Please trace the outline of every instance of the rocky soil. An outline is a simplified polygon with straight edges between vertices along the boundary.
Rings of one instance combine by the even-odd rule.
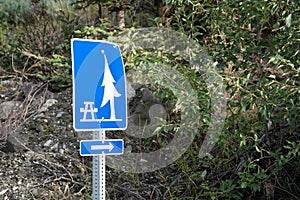
[[[62,92],[58,93],[54,93],[48,90],[47,84],[19,83],[12,80],[7,80],[1,82],[0,91],[0,142],[0,199],[8,200],[19,199],[91,199],[92,169],[92,161],[91,157],[81,157],[79,154],[79,141],[83,139],[91,139],[92,132],[76,132],[73,130],[72,117],[72,89],[69,88]],[[168,170],[157,172],[141,174],[133,174],[117,171],[107,167],[106,178],[106,183],[107,199],[163,199],[168,193],[166,177],[174,175],[176,167],[171,165]],[[129,86],[128,95],[130,99],[131,112],[139,106],[138,103],[142,97],[145,90],[148,96],[150,90],[146,90],[139,86],[133,88]],[[131,145],[126,144],[125,148],[135,148],[135,140],[126,140],[131,142]],[[124,138],[123,133],[118,134]]]

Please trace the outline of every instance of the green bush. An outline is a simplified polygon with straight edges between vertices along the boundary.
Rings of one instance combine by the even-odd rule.
[[[300,131],[300,114],[299,88],[300,84],[299,73],[300,21],[299,4],[295,1],[284,2],[277,1],[183,1],[168,1],[169,4],[174,6],[176,15],[172,17],[172,25],[178,30],[184,32],[205,45],[213,58],[218,61],[218,67],[223,70],[223,76],[227,83],[228,99],[228,115],[226,128],[214,154],[219,155],[215,159],[219,161],[211,172],[212,176],[223,173],[231,174],[231,176],[224,176],[221,183],[230,183],[232,190],[227,190],[227,198],[239,191],[243,195],[235,198],[242,199],[250,195],[255,198],[263,194],[268,198],[274,194],[283,197],[289,194],[291,199],[299,196],[300,190],[296,187],[299,176],[296,171],[299,167],[300,161],[299,157]],[[218,186],[220,188],[210,187],[210,191],[214,190],[224,192],[224,184]],[[274,193],[268,193],[267,186],[272,187]],[[229,160],[226,164],[222,163],[224,159]],[[289,173],[296,175],[289,177]],[[241,165],[236,167],[233,163]],[[225,196],[214,194],[218,197]],[[288,184],[282,184],[285,180]],[[207,185],[213,186],[213,183]]]
[[[65,88],[66,85],[70,85],[71,79],[71,67],[69,55],[70,46],[69,39],[75,29],[77,19],[72,7],[68,6],[68,1],[2,1],[0,15],[5,16],[1,22],[0,34],[1,44],[0,58],[2,69],[8,73],[15,73],[24,80],[29,81],[39,79],[52,83],[62,81],[57,87],[60,88]],[[65,79],[67,75],[69,80]]]

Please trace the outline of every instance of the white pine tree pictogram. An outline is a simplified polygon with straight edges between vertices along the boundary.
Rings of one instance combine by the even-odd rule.
[[[115,113],[114,98],[116,97],[120,97],[121,95],[117,90],[115,87],[114,83],[116,82],[113,77],[109,67],[106,55],[104,53],[104,50],[102,50],[101,53],[104,54],[104,59],[105,64],[103,81],[101,85],[104,89],[103,98],[102,102],[100,106],[101,107],[105,106],[109,101],[110,103],[110,120],[115,120],[116,118]]]

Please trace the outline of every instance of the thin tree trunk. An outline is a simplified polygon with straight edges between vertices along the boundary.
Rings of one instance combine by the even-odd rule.
[[[154,0],[154,5],[156,9],[156,14],[158,17],[162,17],[164,13],[163,11],[164,9],[164,0]]]
[[[98,15],[99,19],[102,18],[102,6],[100,2],[98,5]]]
[[[125,26],[125,11],[123,10],[121,10],[117,12],[117,26],[119,29],[123,29]]]
[[[95,24],[99,23],[100,21],[101,23],[101,18],[103,17],[102,6],[102,4],[100,3],[96,4],[98,5],[98,16],[95,20]]]

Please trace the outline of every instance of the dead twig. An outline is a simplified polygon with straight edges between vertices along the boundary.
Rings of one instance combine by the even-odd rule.
[[[116,185],[115,187],[120,190],[124,191],[130,195],[136,197],[137,199],[146,200],[146,199],[142,197],[142,196],[137,193],[130,190],[126,188]]]

